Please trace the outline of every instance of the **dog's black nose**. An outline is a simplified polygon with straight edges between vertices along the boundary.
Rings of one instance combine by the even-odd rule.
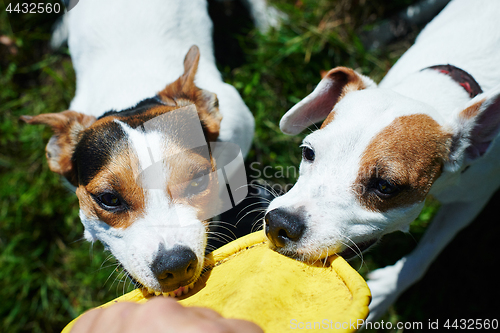
[[[153,264],[152,271],[164,289],[175,289],[189,281],[193,276],[195,274],[198,262],[196,254],[190,249],[184,246],[177,246],[168,250],[162,248],[158,252]]]
[[[302,236],[305,230],[305,225],[303,219],[300,214],[288,212],[280,208],[269,211],[265,216],[265,232],[269,239],[278,247],[284,247],[289,242],[298,241]]]

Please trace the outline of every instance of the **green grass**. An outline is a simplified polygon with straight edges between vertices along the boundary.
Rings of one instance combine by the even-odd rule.
[[[58,176],[49,171],[45,158],[45,146],[51,135],[50,130],[39,126],[27,126],[18,120],[19,116],[64,111],[68,106],[75,92],[75,78],[68,52],[51,53],[47,43],[50,37],[50,24],[39,26],[32,31],[13,35],[9,32],[5,12],[0,13],[0,35],[9,36],[16,44],[10,49],[0,44],[0,250],[0,300],[1,332],[50,332],[60,330],[73,317],[85,310],[122,293],[122,284],[113,281],[118,274],[114,275],[106,282],[114,267],[100,268],[107,256],[100,244],[91,245],[82,240],[83,228],[78,217],[78,202],[76,196],[65,188]]]
[[[78,217],[78,203],[75,195],[67,191],[58,176],[49,171],[44,155],[44,147],[51,135],[50,130],[39,126],[28,126],[18,121],[19,116],[62,111],[68,107],[75,91],[75,77],[67,50],[53,52],[47,47],[50,36],[50,22],[24,33],[11,34],[4,11],[0,12],[0,35],[9,36],[16,45],[10,48],[0,44],[0,297],[0,332],[50,332],[60,330],[74,317],[84,311],[118,296],[132,287],[121,281],[113,260],[106,261],[108,255],[99,243],[92,245],[82,240],[83,228]],[[413,35],[380,51],[365,51],[357,36],[360,31],[415,1],[381,1],[314,0],[291,1],[277,0],[272,2],[290,17],[280,29],[264,36],[254,31],[238,37],[245,54],[244,63],[236,68],[221,67],[225,80],[236,87],[255,116],[257,126],[253,147],[247,159],[248,164],[258,162],[258,167],[270,166],[273,176],[265,180],[283,187],[296,181],[294,173],[282,175],[277,171],[300,164],[300,142],[307,133],[294,137],[285,136],[280,132],[277,124],[284,113],[313,89],[320,79],[320,71],[341,65],[351,67],[379,81],[396,60],[412,43]],[[378,267],[393,263],[403,254],[412,250],[439,204],[432,201],[412,227],[410,236],[398,234],[389,236],[379,248],[366,255],[363,262],[352,262],[353,266],[363,274]],[[439,289],[427,295],[408,296],[393,307],[384,319],[394,322],[422,318],[434,318],[422,301],[441,296]]]

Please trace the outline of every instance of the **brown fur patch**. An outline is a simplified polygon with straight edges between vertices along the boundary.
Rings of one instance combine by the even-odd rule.
[[[82,185],[77,188],[77,195],[79,199],[81,208],[88,216],[97,217],[102,221],[115,228],[127,228],[136,220],[144,215],[145,203],[144,190],[137,182],[136,177],[140,173],[138,160],[134,155],[129,153],[128,147],[123,147],[120,152],[116,155],[106,167],[102,170],[85,186]],[[118,212],[111,212],[104,209],[92,198],[92,195],[97,196],[105,192],[111,191],[118,193],[125,202],[128,208]]]
[[[443,164],[447,158],[452,134],[444,131],[439,124],[430,117],[421,113],[397,118],[374,137],[363,153],[357,178],[353,187],[358,194],[358,198],[362,205],[372,211],[384,212],[390,209],[412,204],[423,201],[427,195],[433,183],[441,173]],[[388,180],[400,188],[400,192],[389,198],[380,198],[371,187],[373,180],[378,178]]]
[[[353,70],[349,68],[345,67],[336,67],[328,72],[325,76],[328,79],[332,80],[334,83],[334,87],[332,90],[332,94],[337,96],[334,101],[334,105],[338,103],[348,93],[353,91],[365,89],[366,87],[361,77]],[[327,117],[323,122],[320,128],[321,129],[333,121],[335,115],[335,111],[331,111]]]
[[[335,116],[335,112],[333,111],[331,111],[327,117],[323,122],[320,128],[321,129],[322,129],[327,125],[332,122]]]
[[[84,215],[89,218],[95,219],[99,219],[95,206],[96,204],[92,198],[83,185],[80,185],[76,190],[76,194],[79,200],[79,205],[81,210],[83,210]]]
[[[482,100],[468,107],[459,113],[459,117],[466,119],[471,119],[477,116],[483,103],[485,102],[485,99]]]

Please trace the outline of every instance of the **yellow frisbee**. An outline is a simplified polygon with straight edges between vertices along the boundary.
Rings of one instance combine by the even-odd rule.
[[[199,306],[211,308],[227,318],[245,319],[254,322],[263,328],[266,333],[277,333],[300,330],[315,331],[333,330],[337,332],[354,332],[368,315],[368,306],[372,297],[365,281],[343,258],[335,255],[312,264],[304,263],[279,254],[269,248],[268,241],[263,232],[259,231],[236,240],[218,249],[208,256],[207,263],[208,269],[188,293],[177,298],[182,305],[189,306]],[[141,289],[137,289],[101,306],[106,307],[118,302],[128,301],[142,303],[153,297],[164,297],[148,295]],[[70,332],[71,328],[78,319],[77,317],[64,328],[63,333]]]

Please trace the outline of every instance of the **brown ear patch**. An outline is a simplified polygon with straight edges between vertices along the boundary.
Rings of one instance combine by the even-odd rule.
[[[452,134],[444,131],[439,124],[430,117],[422,114],[416,114],[396,118],[393,122],[382,130],[370,143],[366,148],[361,158],[359,172],[353,188],[358,195],[358,199],[363,206],[371,211],[384,212],[390,209],[401,207],[424,201],[432,185],[441,173],[443,164],[447,160]],[[398,187],[400,191],[392,197],[382,198],[376,194],[372,184],[377,179],[387,180]]]
[[[220,128],[220,124],[222,120],[222,115],[219,111],[219,103],[216,94],[208,92],[209,91],[199,89],[196,95],[196,99],[195,104],[196,106],[205,131],[207,142],[215,142],[219,135]]]
[[[29,124],[42,124],[49,125],[54,132],[46,147],[46,155],[50,169],[55,172],[64,176],[72,184],[76,186],[78,182],[76,172],[72,160],[74,150],[79,141],[84,130],[92,125],[96,121],[95,117],[69,110],[58,113],[41,114],[36,116],[22,116],[21,119]]]
[[[184,74],[172,83],[167,85],[163,90],[158,93],[159,98],[170,106],[182,107],[191,104],[195,104],[199,115],[206,131],[207,141],[214,142],[218,138],[222,116],[219,111],[219,104],[216,94],[199,88],[195,85],[194,81],[198,66],[200,55],[198,47],[194,44],[186,55],[184,62]]]
[[[475,117],[479,114],[480,109],[482,105],[485,101],[485,99],[484,99],[480,101],[479,101],[463,110],[459,113],[459,117],[466,119],[471,119]]]
[[[367,88],[360,75],[358,74],[352,69],[345,67],[338,67],[329,71],[326,76],[327,77],[334,81],[342,84],[342,88],[340,92],[338,100],[344,97],[348,93],[353,91],[365,89]]]
[[[340,101],[344,96],[350,92],[367,88],[360,75],[353,70],[349,68],[345,67],[336,67],[324,75],[323,79],[327,78],[333,81],[338,88],[332,92],[336,96],[334,105]],[[334,111],[331,111],[323,122],[320,128],[321,129],[330,123],[334,119],[335,113]]]

